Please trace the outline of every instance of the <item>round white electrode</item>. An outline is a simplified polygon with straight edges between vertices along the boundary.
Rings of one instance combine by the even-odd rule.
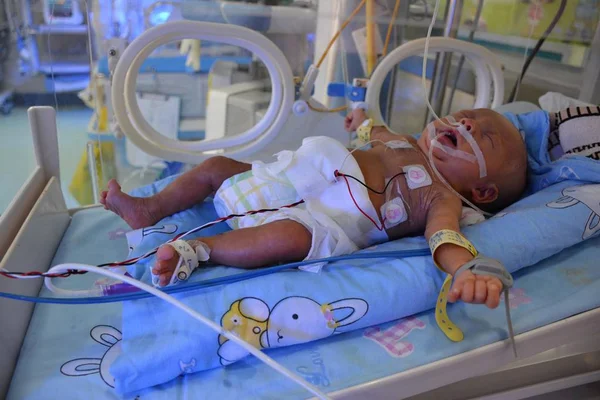
[[[396,224],[400,222],[404,219],[404,215],[405,211],[403,207],[395,203],[391,203],[387,205],[385,213],[386,222],[390,224]]]
[[[420,184],[424,182],[427,178],[426,172],[422,169],[418,167],[410,167],[407,172],[407,177],[413,182],[417,184]]]

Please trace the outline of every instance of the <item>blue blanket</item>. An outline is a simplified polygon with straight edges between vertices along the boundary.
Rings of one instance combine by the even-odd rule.
[[[312,341],[341,333],[398,319],[432,308],[443,277],[428,257],[402,259],[359,260],[331,263],[319,274],[296,271],[286,271],[221,287],[195,291],[176,295],[179,299],[226,328],[234,331],[258,348],[267,349]],[[530,195],[487,221],[465,229],[465,234],[483,254],[501,260],[511,272],[533,264],[594,235],[600,227],[600,163],[577,156],[563,159],[553,163],[543,154],[546,147],[542,122],[540,131],[526,135],[531,175]],[[167,382],[183,373],[200,371],[232,363],[247,355],[244,351],[160,300],[144,299],[124,304],[122,353],[111,368],[117,390],[127,392]],[[173,235],[215,218],[216,214],[210,203],[204,203],[162,222],[153,228],[138,232],[132,251],[134,255],[154,247]],[[423,237],[402,239],[362,251],[367,252],[427,247]],[[220,275],[240,272],[231,268],[220,267],[200,271],[192,278],[201,280]],[[161,188],[165,181],[135,193],[145,196]],[[147,275],[148,265],[137,266],[137,276]],[[543,122],[546,114],[538,111],[530,116]],[[215,234],[222,226],[204,234]]]

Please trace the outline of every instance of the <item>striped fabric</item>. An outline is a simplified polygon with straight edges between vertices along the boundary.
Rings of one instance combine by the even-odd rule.
[[[561,153],[581,155],[596,160],[600,160],[600,106],[579,106],[565,109],[557,113],[550,117],[551,130],[548,141],[548,150],[553,154]],[[558,150],[562,147],[562,151]]]

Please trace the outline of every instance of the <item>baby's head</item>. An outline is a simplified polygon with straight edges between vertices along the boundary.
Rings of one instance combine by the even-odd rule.
[[[479,164],[449,154],[438,148],[433,149],[433,162],[440,173],[456,191],[485,211],[496,211],[506,207],[519,199],[526,187],[527,163],[527,154],[524,142],[518,130],[504,116],[490,109],[463,110],[452,115],[455,120],[464,126],[479,146],[485,160],[487,175],[481,179]],[[450,123],[444,119],[448,126],[436,120],[433,124],[436,136],[444,132],[444,135],[437,138],[442,145],[471,154],[475,154],[470,145],[458,131],[449,127]],[[422,150],[428,154],[430,146],[429,133],[426,128],[418,142]]]

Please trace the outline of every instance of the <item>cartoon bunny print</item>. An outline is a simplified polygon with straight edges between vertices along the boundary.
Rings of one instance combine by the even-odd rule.
[[[127,232],[126,235],[130,252],[130,256],[134,250],[141,244],[144,238],[148,237],[152,235],[172,235],[178,231],[178,226],[174,224],[165,224],[161,225],[139,229]]]
[[[63,364],[60,369],[61,374],[72,377],[84,376],[94,374],[99,374],[102,380],[109,386],[114,388],[114,379],[110,372],[110,367],[117,357],[121,352],[121,342],[122,336],[121,332],[112,326],[104,325],[97,325],[90,332],[91,339],[108,348],[102,358],[80,358],[71,360]]]
[[[591,184],[589,185],[584,185],[569,187],[562,190],[562,194],[563,196],[556,200],[547,204],[548,208],[562,209],[574,206],[582,202],[591,211],[582,236],[583,240],[587,239],[597,233],[600,229],[600,184]]]
[[[282,299],[270,310],[265,302],[256,298],[244,298],[237,300],[223,316],[221,324],[224,328],[233,332],[259,349],[280,347],[322,339],[343,331],[350,325],[364,317],[368,311],[368,302],[357,298],[343,299],[330,303],[322,304],[307,297],[293,296]],[[218,353],[222,365],[228,365],[248,355],[248,351],[219,335],[219,348]]]

